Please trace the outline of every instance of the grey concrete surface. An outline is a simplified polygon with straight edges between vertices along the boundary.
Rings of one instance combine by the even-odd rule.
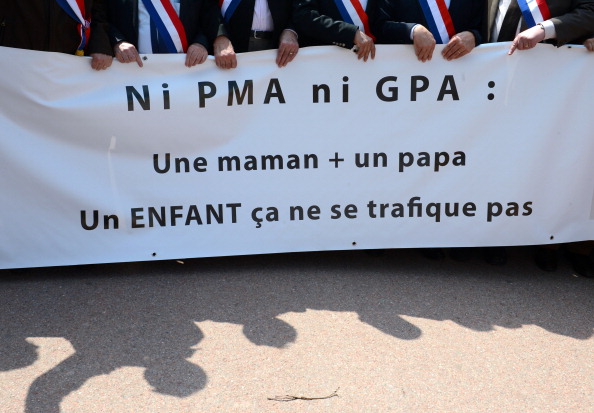
[[[477,257],[465,262],[426,260],[415,250],[390,250],[376,257],[361,251],[291,254],[152,262],[0,271],[0,412],[54,413],[63,412],[594,412],[594,280],[575,276],[565,261],[555,273],[540,272],[532,263],[529,248],[513,248],[507,266],[491,267]],[[281,395],[324,397],[337,390],[338,398],[284,402],[267,400]]]

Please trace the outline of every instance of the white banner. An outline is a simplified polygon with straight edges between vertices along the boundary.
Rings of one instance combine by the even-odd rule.
[[[363,64],[350,51],[334,47],[303,48],[290,66],[280,69],[274,64],[275,50],[238,55],[238,69],[226,71],[216,68],[212,59],[197,67],[185,68],[183,55],[148,55],[142,67],[115,63],[108,71],[92,71],[86,58],[0,47],[0,194],[0,268],[8,268],[305,251],[382,248],[483,246],[541,244],[594,239],[594,124],[592,112],[594,54],[580,47],[558,49],[545,45],[507,57],[507,45],[483,45],[461,60],[448,62],[440,58],[441,45],[430,63],[418,63],[410,46],[379,46],[375,60]]]

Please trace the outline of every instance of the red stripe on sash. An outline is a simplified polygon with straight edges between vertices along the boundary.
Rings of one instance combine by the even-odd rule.
[[[536,2],[540,10],[542,16],[544,20],[549,20],[551,17],[550,11],[548,6],[546,2],[546,0],[536,0]]]
[[[444,0],[436,0],[436,3],[439,9],[443,19],[447,31],[450,38],[454,36],[456,34],[452,19]]]
[[[82,17],[88,21],[85,9],[85,4],[84,0],[76,0],[76,4],[77,3],[79,8],[81,12]]]
[[[169,0],[160,0],[164,8],[176,29],[179,34],[183,49],[184,52],[187,52],[188,46],[188,42],[184,27],[182,23],[173,6]]]
[[[355,9],[361,20],[364,26],[364,31],[368,36],[372,38],[375,43],[376,40],[375,36],[371,33],[368,20],[368,17],[365,11],[358,0],[351,0],[351,3]]]

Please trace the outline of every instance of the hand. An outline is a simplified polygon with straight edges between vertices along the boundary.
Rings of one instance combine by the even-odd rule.
[[[139,54],[135,46],[130,43],[126,42],[119,42],[114,48],[114,53],[117,60],[121,63],[130,63],[136,61],[139,67],[143,67],[143,64]]]
[[[291,30],[284,30],[280,37],[279,46],[277,54],[276,63],[279,67],[283,67],[293,60],[297,54],[299,49],[298,39],[296,33]]]
[[[516,49],[521,50],[525,50],[533,48],[538,43],[544,40],[545,36],[545,32],[540,25],[538,25],[519,33],[514,39],[510,48],[507,55],[512,55]]]
[[[433,52],[435,48],[436,42],[433,34],[422,25],[416,25],[413,31],[413,43],[416,55],[419,61],[425,62],[431,60]]]
[[[202,64],[206,60],[208,56],[208,52],[202,44],[198,43],[192,43],[188,48],[186,55],[185,66],[188,67],[192,67],[198,64]]]
[[[218,36],[214,42],[214,53],[216,65],[220,68],[224,69],[237,68],[237,61],[235,52],[233,47],[229,39],[225,36]]]
[[[354,42],[356,46],[356,51],[359,60],[362,59],[366,62],[370,55],[373,60],[375,56],[375,45],[373,39],[372,39],[364,33],[359,30],[358,29],[355,35]]]
[[[589,38],[591,39],[587,39],[584,43],[584,45],[589,51],[594,52],[594,38]]]
[[[473,34],[468,31],[464,31],[453,36],[443,50],[442,55],[446,60],[450,61],[461,57],[471,52],[475,46],[475,38]]]
[[[113,59],[113,57],[112,56],[101,53],[91,53],[92,60],[91,63],[91,67],[96,70],[104,70],[110,67],[112,63]]]

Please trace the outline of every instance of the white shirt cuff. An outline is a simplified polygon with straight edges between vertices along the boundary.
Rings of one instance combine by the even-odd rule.
[[[410,32],[410,40],[413,41],[414,41],[414,31],[416,27],[420,25],[421,24],[417,24],[414,26],[413,27]]]
[[[295,34],[298,39],[298,34],[295,30],[288,28],[287,28],[282,31],[289,31]]]
[[[540,23],[543,25],[545,33],[545,40],[550,39],[555,39],[556,37],[556,32],[555,27],[552,21],[548,20],[545,21]]]

